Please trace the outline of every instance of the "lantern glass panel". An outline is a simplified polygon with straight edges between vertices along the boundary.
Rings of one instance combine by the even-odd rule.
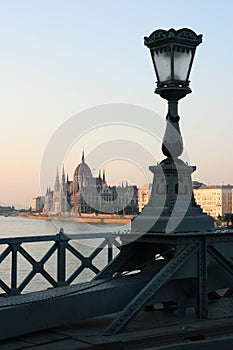
[[[154,63],[156,67],[158,75],[158,77],[157,77],[160,82],[163,81],[170,80],[171,78],[171,52],[168,50],[163,50],[162,52],[160,51],[154,51],[153,56]]]
[[[188,80],[188,74],[191,61],[192,57],[192,53],[191,50],[187,50],[175,49],[174,52],[174,79],[177,80],[185,81]]]

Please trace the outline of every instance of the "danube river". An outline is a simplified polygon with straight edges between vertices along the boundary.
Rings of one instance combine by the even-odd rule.
[[[94,233],[113,232],[127,230],[131,227],[129,224],[116,225],[108,224],[101,224],[93,223],[93,224],[82,222],[73,222],[54,220],[44,220],[30,219],[19,217],[7,216],[9,217],[0,216],[0,238],[21,236],[44,235],[55,234],[59,232],[60,228],[63,228],[64,232],[69,235],[81,233]]]
[[[95,238],[95,233],[110,233],[122,231],[129,229],[129,225],[93,224],[89,224],[82,222],[68,222],[44,220],[37,220],[11,216],[7,217],[0,216],[0,238],[35,236],[48,235],[56,235],[62,227],[65,234],[71,239],[70,244],[84,256],[88,257],[103,240],[100,238]],[[40,242],[35,243],[25,243],[22,245],[36,261],[40,261],[43,256],[53,244],[53,242]],[[23,257],[18,252],[17,273],[17,285],[20,284],[32,269],[32,265]],[[43,290],[52,286],[39,273],[35,276],[23,292],[28,292],[36,290]],[[11,259],[11,253],[0,263],[0,277],[9,287],[10,283]],[[68,252],[67,255],[66,273],[69,277],[80,265],[80,260]],[[45,264],[44,269],[56,280],[56,254],[54,254]],[[93,264],[100,270],[107,264],[107,249],[103,249],[103,251],[93,260]],[[80,275],[73,281],[76,283],[89,280],[94,277],[94,273],[88,269],[84,269]],[[80,233],[93,233],[93,239],[80,239],[76,237]],[[0,254],[7,248],[7,244],[0,244]],[[118,252],[118,248],[114,248],[114,255]],[[3,292],[0,287],[0,293]]]

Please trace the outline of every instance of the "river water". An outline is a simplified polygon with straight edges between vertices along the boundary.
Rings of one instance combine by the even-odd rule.
[[[93,224],[87,224],[83,222],[69,222],[55,221],[37,220],[18,217],[6,217],[0,216],[0,238],[21,237],[31,236],[56,235],[62,227],[65,234],[71,239],[70,244],[84,256],[88,257],[103,240],[102,238],[95,238],[95,233],[111,233],[129,229],[129,225]],[[38,242],[34,243],[23,243],[22,247],[32,256],[34,260],[39,261],[53,244],[53,242]],[[18,252],[17,270],[17,283],[18,287],[32,269],[32,265]],[[41,274],[37,273],[23,291],[23,293],[38,290],[43,290],[51,286]],[[0,279],[9,286],[11,285],[11,253],[0,263]],[[67,251],[66,272],[68,278],[81,264],[79,259]],[[56,272],[57,257],[54,253],[45,264],[44,268],[56,281]],[[107,263],[107,249],[102,249],[104,250],[93,259],[93,263],[100,271]],[[73,283],[88,281],[96,275],[86,267],[79,276],[75,279]],[[80,239],[76,237],[80,233],[93,233],[93,239]],[[2,253],[7,248],[7,244],[1,244],[0,240],[0,258]],[[114,255],[118,253],[118,248],[114,248]],[[0,294],[4,292],[0,287]]]
[[[30,219],[19,217],[7,216],[9,217],[0,216],[0,238],[11,237],[25,236],[40,235],[44,235],[55,234],[59,232],[60,228],[63,228],[64,232],[69,235],[88,232],[88,233],[92,233],[115,232],[129,229],[129,225],[122,225],[100,224],[88,224],[84,222],[68,222],[56,220],[44,220]]]

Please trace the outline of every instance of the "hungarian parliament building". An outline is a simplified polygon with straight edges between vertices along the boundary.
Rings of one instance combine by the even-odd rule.
[[[127,183],[123,184],[120,186],[109,186],[106,180],[105,171],[99,173],[98,177],[93,176],[89,166],[85,163],[85,157],[83,151],[81,162],[76,168],[73,175],[73,179],[71,181],[66,174],[63,166],[61,177],[59,177],[58,169],[55,180],[54,189],[48,188],[47,189],[45,196],[37,197],[33,199],[34,203],[31,210],[41,210],[45,213],[52,215],[70,214],[71,215],[80,215],[83,213],[101,213],[124,214],[136,214],[138,211],[138,191],[137,186],[132,186]]]
[[[73,179],[70,181],[63,168],[60,179],[58,171],[55,180],[54,189],[48,188],[45,195],[33,198],[32,203],[31,210],[37,212],[42,212],[52,215],[80,215],[83,213],[100,213],[119,214],[123,215],[128,214],[134,215],[140,213],[149,200],[152,188],[150,183],[138,188],[134,185],[130,185],[126,182],[120,186],[108,186],[106,179],[105,172],[99,173],[99,177],[93,177],[91,170],[85,161],[84,153],[83,152],[80,164],[76,168],[73,175]],[[223,218],[227,215],[233,215],[233,185],[214,185],[208,186],[193,180],[193,190],[196,203],[201,207],[203,211],[213,217],[214,219]]]

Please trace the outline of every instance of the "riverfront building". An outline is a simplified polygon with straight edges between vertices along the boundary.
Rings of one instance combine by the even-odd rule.
[[[201,207],[203,211],[211,216],[216,219],[220,217],[224,217],[225,214],[233,213],[233,185],[215,185],[207,186],[204,184],[193,180],[193,190],[195,199],[197,204]],[[138,207],[140,213],[143,208],[148,202],[150,197],[152,185],[150,184],[146,184],[143,186],[138,188]]]
[[[213,186],[203,186],[199,188],[194,189],[194,193],[195,199],[198,205],[200,205],[204,212],[210,215],[214,218],[224,217],[225,214],[233,212],[232,202],[233,186],[229,185],[215,185]]]
[[[45,197],[43,196],[37,196],[32,199],[31,210],[34,211],[39,212],[43,210]]]
[[[55,215],[63,214],[80,215],[83,213],[109,213],[132,214],[136,214],[138,211],[138,191],[136,186],[131,186],[126,183],[119,186],[110,186],[107,184],[105,171],[99,173],[98,177],[94,177],[89,167],[85,161],[84,153],[83,152],[81,162],[75,169],[72,180],[70,181],[63,167],[61,179],[59,177],[58,169],[55,180],[54,189],[48,188],[45,195],[44,202],[44,212]]]
[[[148,183],[138,188],[138,209],[140,213],[144,207],[148,202],[150,197],[152,188],[152,184],[148,184]]]

